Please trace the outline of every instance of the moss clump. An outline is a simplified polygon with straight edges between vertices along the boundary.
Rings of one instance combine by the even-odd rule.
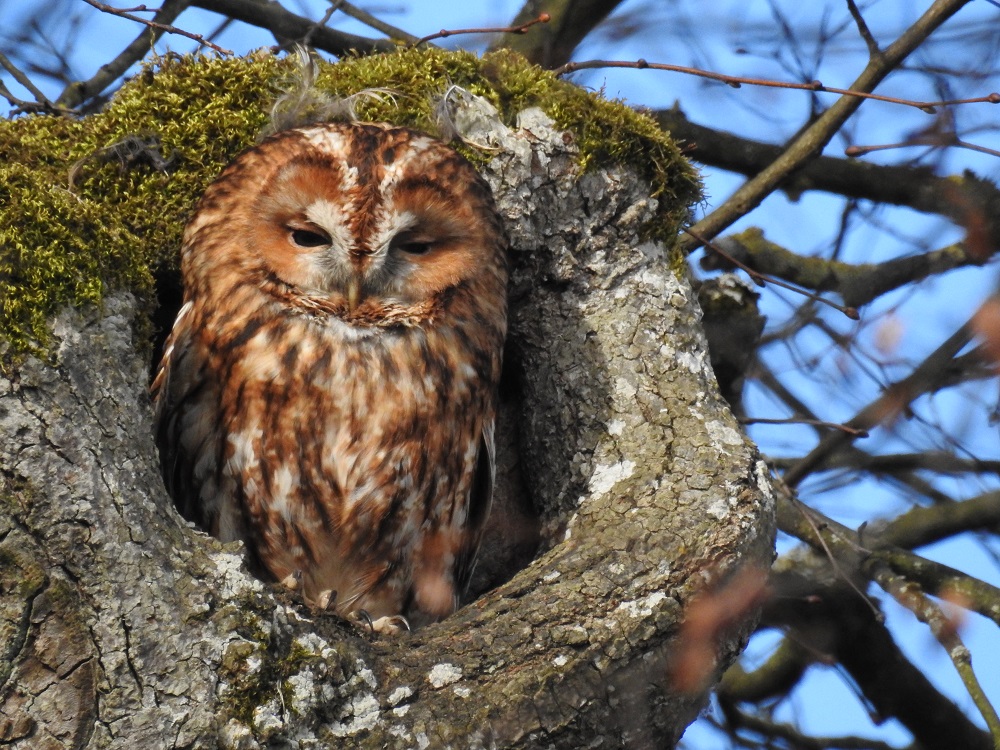
[[[229,59],[163,58],[125,85],[103,112],[80,120],[41,116],[0,122],[0,338],[9,344],[8,353],[42,350],[50,338],[46,320],[63,305],[98,304],[108,289],[126,287],[150,301],[154,272],[174,268],[184,222],[200,191],[240,150],[252,145],[265,125],[282,78],[292,74],[294,62],[265,55]],[[670,139],[650,120],[619,103],[609,102],[560,80],[511,53],[501,52],[481,57],[429,48],[347,60],[322,67],[317,85],[337,95],[349,95],[366,88],[387,88],[396,93],[390,100],[362,100],[357,107],[363,119],[396,123],[435,133],[432,98],[453,83],[490,100],[510,124],[525,107],[538,106],[576,138],[584,168],[617,161],[632,164],[651,182],[663,208],[652,233],[670,242],[699,194],[698,178]],[[110,146],[137,137],[156,145],[144,159],[108,159]]]
[[[0,122],[0,336],[10,344],[10,352],[38,351],[50,340],[46,320],[63,305],[98,304],[108,289],[127,287],[149,300],[154,270],[175,263],[184,221],[196,196],[235,153],[249,145],[266,120],[263,109],[278,62],[270,58],[256,61],[163,61],[161,75],[144,74],[127,84],[104,111],[80,121],[44,116]],[[142,163],[124,165],[119,161],[94,158],[106,148],[136,135],[157,141],[162,155],[174,155],[174,169],[168,173]]]

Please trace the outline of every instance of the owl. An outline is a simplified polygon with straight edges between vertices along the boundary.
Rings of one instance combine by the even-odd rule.
[[[506,326],[507,246],[490,190],[468,161],[439,141],[405,128],[366,123],[324,123],[278,133],[238,157],[207,189],[185,231],[181,253],[184,298],[152,387],[156,437],[166,487],[183,515],[223,541],[243,540],[258,574],[299,588],[306,599],[393,629],[401,621],[414,627],[452,614],[469,580],[491,501],[494,471],[494,424]]]

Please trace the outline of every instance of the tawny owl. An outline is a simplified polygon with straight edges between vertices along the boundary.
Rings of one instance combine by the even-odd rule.
[[[236,159],[207,190],[185,232],[181,260],[185,295],[153,386],[158,442],[166,486],[184,515],[223,540],[243,540],[260,570],[276,580],[297,581],[308,601],[328,599],[343,615],[364,611],[374,619],[404,616],[416,625],[451,614],[470,576],[492,492],[494,420],[506,322],[507,246],[488,186],[465,159],[440,142],[417,132],[387,125],[327,123],[278,133]]]

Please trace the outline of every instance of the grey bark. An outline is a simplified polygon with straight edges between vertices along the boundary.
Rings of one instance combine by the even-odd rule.
[[[467,137],[496,144],[498,153],[486,169],[515,248],[509,364],[514,384],[506,398],[502,464],[508,502],[527,492],[539,517],[542,550],[534,562],[442,623],[390,640],[374,640],[330,615],[310,611],[245,572],[237,545],[226,548],[181,521],[163,491],[150,432],[146,353],[136,338],[137,306],[126,292],[110,296],[100,311],[66,311],[53,324],[59,344],[50,363],[33,359],[0,380],[0,740],[12,748],[586,747],[664,747],[673,744],[704,702],[704,695],[679,694],[670,683],[670,664],[686,604],[743,565],[771,562],[774,508],[765,469],[716,391],[692,290],[670,267],[663,246],[636,240],[655,207],[647,186],[625,167],[578,174],[573,147],[538,111],[528,111],[513,131],[487,118],[466,128]],[[719,642],[718,670],[737,653],[752,625],[749,614]],[[486,549],[490,559],[512,546],[517,531],[502,510]]]

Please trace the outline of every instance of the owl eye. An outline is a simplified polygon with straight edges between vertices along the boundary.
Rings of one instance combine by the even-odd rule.
[[[411,255],[425,255],[431,248],[431,243],[427,242],[422,242],[412,241],[400,243],[397,247],[401,251]]]
[[[290,236],[293,243],[301,247],[309,248],[329,245],[331,242],[330,238],[324,234],[304,229],[293,229]]]
[[[393,249],[414,256],[424,255],[434,248],[435,244],[433,240],[422,233],[405,232],[403,234],[396,236],[392,242]]]

